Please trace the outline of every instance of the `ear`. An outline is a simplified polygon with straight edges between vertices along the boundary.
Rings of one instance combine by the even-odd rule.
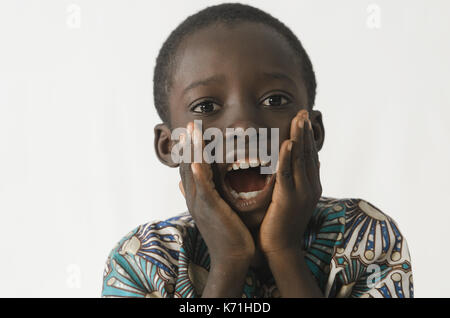
[[[314,137],[316,145],[317,150],[320,151],[322,147],[324,142],[325,134],[324,126],[322,120],[322,115],[320,111],[316,110],[312,110],[311,114],[311,118],[310,118],[314,135]]]
[[[155,126],[154,131],[155,138],[154,143],[155,150],[158,158],[162,163],[170,167],[178,167],[180,164],[173,162],[171,155],[171,151],[173,143],[171,140],[171,131],[166,124],[162,123]]]

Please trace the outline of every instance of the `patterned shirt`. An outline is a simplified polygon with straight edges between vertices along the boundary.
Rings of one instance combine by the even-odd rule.
[[[406,240],[401,233],[397,224],[393,219],[368,202],[362,199],[337,199],[329,197],[321,197],[304,234],[305,260],[325,297],[413,297],[413,282],[410,256]],[[207,247],[189,213],[185,212],[164,221],[151,222],[138,226],[119,241],[108,256],[103,276],[102,297],[142,297],[187,298],[200,297],[207,280],[210,267],[210,260]],[[242,297],[253,298],[281,297],[273,277],[263,280],[250,266],[245,280]]]

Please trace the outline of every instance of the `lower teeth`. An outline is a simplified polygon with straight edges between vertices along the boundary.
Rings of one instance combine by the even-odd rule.
[[[231,194],[234,199],[239,199],[248,200],[257,197],[263,190],[263,189],[255,191],[246,192],[242,192],[238,193],[236,190],[232,189],[230,189]],[[266,175],[265,180],[265,185],[266,185],[270,182],[271,178],[272,175]]]
[[[242,192],[238,193],[234,190],[231,190],[231,192],[232,196],[236,199],[238,199],[238,198],[247,200],[250,199],[255,198],[261,191],[246,192]]]

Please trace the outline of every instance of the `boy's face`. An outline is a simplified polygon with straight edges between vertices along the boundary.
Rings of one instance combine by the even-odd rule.
[[[279,144],[289,138],[291,119],[302,109],[307,109],[308,96],[301,72],[301,66],[286,40],[269,27],[254,23],[240,23],[233,27],[220,24],[202,29],[185,38],[178,49],[169,97],[171,128],[184,127],[191,121],[202,120],[203,130],[212,127],[219,128],[225,136],[226,128],[263,128],[279,128]],[[258,227],[261,222],[270,203],[273,189],[273,177],[267,185],[258,180],[249,180],[256,177],[248,171],[228,171],[230,163],[212,163],[215,185],[222,197],[240,216],[249,228]],[[264,187],[259,195],[252,200],[237,199],[232,194],[232,189],[259,184]],[[320,111],[314,111],[310,116],[314,131],[317,149],[321,149],[324,134]],[[166,133],[157,133],[157,143],[167,142],[167,127],[158,127]],[[161,150],[166,148],[157,146],[158,155],[161,159]],[[269,154],[271,150],[269,138],[268,142]]]

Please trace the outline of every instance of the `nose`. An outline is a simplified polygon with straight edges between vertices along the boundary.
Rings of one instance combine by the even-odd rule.
[[[258,154],[259,128],[259,125],[254,122],[255,121],[239,119],[235,121],[225,129],[226,158],[226,162],[233,162],[236,160],[242,160],[247,157],[250,158],[257,158]]]
[[[253,128],[257,130],[257,132],[259,127],[260,129],[260,127],[257,123],[253,122],[255,121],[249,120],[238,119],[232,123],[228,126],[225,128],[241,129],[246,130],[249,128]]]
[[[253,103],[255,102],[252,98],[245,96],[241,96],[234,98],[230,98],[230,103],[228,106],[228,114],[226,122],[226,128],[233,128],[235,129],[240,128],[244,130],[249,128],[253,128],[257,130],[261,127],[260,120],[261,122],[261,116],[258,116],[259,111],[258,107]]]
[[[260,136],[260,129],[265,125],[262,125],[263,119],[259,114],[259,110],[252,97],[245,94],[236,94],[228,99],[228,103],[226,120],[223,121],[223,129],[226,148],[226,161],[232,160],[233,162],[239,158],[248,157],[258,157],[258,147]]]

